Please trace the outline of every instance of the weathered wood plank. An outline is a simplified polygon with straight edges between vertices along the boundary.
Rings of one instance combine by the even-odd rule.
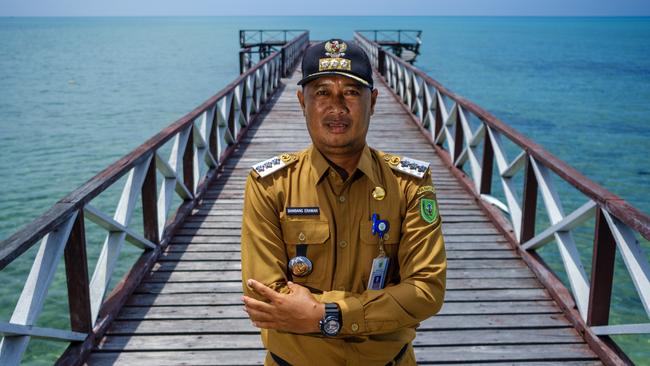
[[[469,345],[494,345],[514,343],[542,345],[551,344],[575,344],[577,333],[571,328],[560,328],[556,329],[528,329],[441,331],[431,332],[419,331],[414,342],[415,347],[425,347]],[[132,351],[164,351],[173,348],[187,350],[248,348],[249,349],[264,349],[258,334],[244,334],[240,335],[226,334],[205,334],[203,335],[159,335],[155,337],[141,336],[109,336],[98,345],[98,349],[105,351],[115,351],[119,350]]]
[[[240,293],[224,293],[215,294],[211,293],[165,293],[160,294],[138,293],[131,296],[127,302],[128,306],[182,306],[242,304]],[[445,293],[445,301],[519,301],[542,300],[549,300],[550,298],[545,289],[496,289],[492,290],[450,290]]]
[[[152,320],[142,321],[116,320],[108,333],[110,335],[126,335],[133,334],[146,335],[175,334],[229,334],[233,333],[250,334],[258,334],[258,329],[253,326],[248,318],[205,319]],[[468,329],[483,329],[560,328],[570,327],[570,323],[561,314],[541,314],[534,316],[527,314],[487,315],[481,314],[479,315],[461,315],[435,316],[424,321],[420,324],[419,331],[430,331]]]
[[[227,281],[241,281],[241,271],[226,271],[218,272],[214,271],[202,272],[187,272],[179,271],[169,272],[157,271],[151,273],[143,282],[204,282]]]
[[[154,271],[171,271],[175,270],[186,271],[210,271],[233,270],[241,270],[241,263],[237,260],[216,260],[214,261],[180,261],[176,262],[164,261],[158,262],[154,267]],[[457,259],[449,258],[448,263],[448,268],[453,269],[508,268],[527,268],[524,263],[514,258],[510,259]]]
[[[203,335],[158,335],[154,337],[148,336],[111,336],[106,338],[99,344],[97,348],[104,351],[116,351],[120,350],[129,351],[165,351],[171,348],[187,350],[195,350],[210,349],[217,350],[240,349],[263,349],[260,335],[256,334],[207,334]]]
[[[236,350],[206,350],[186,351],[180,350],[157,352],[93,352],[88,360],[88,365],[97,366],[121,365],[156,366],[191,365],[199,366],[206,365],[263,365],[266,352],[265,350],[253,350],[240,349]]]
[[[167,251],[160,257],[160,261],[213,261],[236,260],[240,260],[241,255],[239,250],[227,251],[220,250],[218,251],[203,251],[199,252],[191,251],[182,252],[174,251]],[[447,259],[513,259],[518,257],[514,251],[510,250],[454,250],[447,247]],[[239,249],[234,246],[230,247],[234,249]]]
[[[199,293],[216,293],[241,292],[242,288],[242,284],[240,280],[228,282],[174,282],[170,281],[165,283],[155,282],[144,282],[136,289],[136,293],[162,294]],[[481,290],[504,289],[525,289],[542,288],[541,284],[536,280],[532,278],[524,278],[510,279],[506,278],[490,279],[462,279],[452,278],[447,281],[447,290]]]
[[[155,271],[224,271],[241,270],[241,264],[239,260],[224,260],[220,261],[172,261],[174,262],[166,261],[157,262],[153,269]]]
[[[421,364],[445,362],[467,362],[506,361],[510,362],[521,361],[542,361],[546,360],[561,363],[564,359],[571,360],[594,360],[595,356],[586,345],[578,344],[547,344],[542,347],[535,345],[501,345],[479,346],[454,346],[432,347],[419,347],[415,349],[416,357]]]
[[[241,281],[241,271],[176,271],[172,272],[154,271],[145,280],[145,282],[204,282],[227,281]],[[504,268],[464,269],[455,269],[453,268],[447,271],[447,279],[476,279],[525,278],[532,278],[535,276],[529,268]]]
[[[182,319],[195,319],[246,318],[242,305],[221,305],[215,306],[203,305],[195,306],[155,306],[151,307],[129,306],[124,307],[117,317],[121,320],[159,320]],[[524,301],[474,302],[449,302],[445,303],[439,315],[496,314],[532,314],[560,314],[559,310],[553,301]]]
[[[175,252],[207,252],[224,251],[239,252],[241,247],[239,241],[228,244],[229,243],[204,243],[182,244],[173,244],[168,247],[167,251],[168,253]],[[507,243],[501,242],[488,243],[484,242],[452,242],[454,241],[445,243],[446,251],[486,251],[493,250],[497,251],[512,250]]]
[[[217,243],[215,244],[173,244],[169,246],[166,253],[175,253],[198,252],[239,252],[241,247],[239,243],[226,244],[222,243]]]
[[[182,236],[175,236],[173,240],[172,239],[172,244],[189,244],[194,243],[213,244],[217,244],[221,243],[226,244],[240,244],[240,236],[190,236],[184,235]]]

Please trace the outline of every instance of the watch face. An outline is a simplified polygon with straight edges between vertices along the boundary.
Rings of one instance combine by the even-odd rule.
[[[334,335],[338,334],[340,326],[338,321],[335,319],[327,319],[324,324],[323,329],[324,332],[328,335]]]

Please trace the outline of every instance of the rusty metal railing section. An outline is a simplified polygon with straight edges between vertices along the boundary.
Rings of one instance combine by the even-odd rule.
[[[650,323],[636,324],[608,325],[614,268],[614,260],[617,249],[635,286],[646,313],[650,317],[650,264],[638,240],[639,236],[650,241],[650,218],[610,192],[599,186],[481,108],[448,90],[423,72],[390,53],[359,33],[355,33],[355,39],[367,52],[371,61],[423,131],[459,177],[463,178],[471,191],[492,213],[501,212],[494,217],[506,236],[519,248],[525,261],[543,264],[537,268],[546,267],[534,250],[554,241],[558,248],[582,325],[597,336],[620,334],[650,333]],[[587,274],[581,261],[572,232],[576,227],[595,218],[594,242],[591,275]],[[553,178],[558,177],[581,192],[585,203],[572,212],[565,212]],[[542,200],[549,224],[536,234],[536,225],[543,224],[536,218],[538,193]],[[494,162],[505,199],[501,200],[492,195],[492,182]],[[506,140],[520,152],[510,160],[506,153]],[[544,284],[562,300],[562,289],[557,290],[559,281]],[[514,177],[523,173],[523,194],[520,198]],[[476,128],[467,121],[478,121]],[[569,297],[565,304],[572,311]]]
[[[422,30],[407,30],[399,29],[395,30],[379,29],[374,29],[372,30],[357,30],[356,32],[367,39],[389,50],[395,55],[412,64],[413,64],[419,54],[420,47],[422,42],[421,39]]]
[[[31,337],[73,343],[58,361],[63,364],[78,364],[107,329],[128,296],[151,268],[179,225],[200,199],[217,170],[239,141],[243,132],[255,119],[279,85],[280,78],[292,69],[309,42],[306,31],[240,76],[220,92],[103,171],[56,204],[46,213],[0,244],[0,270],[40,241],[40,245],[27,279],[9,322],[0,322],[0,365],[18,365]],[[65,262],[71,324],[71,330],[34,327],[62,256]],[[84,218],[106,230],[106,236],[90,280],[88,275]],[[115,287],[110,295],[106,295],[124,243],[129,243],[142,250],[142,255],[127,274]],[[112,216],[92,205],[91,201],[123,177],[127,177],[116,210]],[[138,200],[142,203],[143,233],[135,231],[132,219]],[[180,206],[172,207],[174,194],[181,198]],[[171,144],[169,157],[162,153]],[[162,185],[157,190],[157,180]]]
[[[300,37],[308,37],[308,30],[240,30],[240,49],[239,53],[240,73],[243,73],[249,69],[256,63],[266,58],[274,52],[281,52],[290,51],[290,49],[285,48],[284,45]],[[281,58],[285,59],[284,53]],[[283,75],[286,76],[286,69]]]

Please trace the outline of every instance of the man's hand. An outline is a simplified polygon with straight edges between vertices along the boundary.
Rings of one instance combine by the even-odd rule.
[[[286,283],[290,291],[288,294],[282,294],[277,292],[255,280],[249,279],[246,284],[257,293],[269,300],[269,302],[264,302],[245,296],[241,297],[245,304],[245,309],[253,323],[253,325],[259,328],[281,330],[296,333],[310,333],[319,332],[319,321],[323,317],[325,310],[324,304],[319,302],[313,297],[308,289],[302,286],[290,282]]]

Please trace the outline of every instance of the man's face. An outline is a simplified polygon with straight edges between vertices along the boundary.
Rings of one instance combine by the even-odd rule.
[[[352,79],[344,76],[334,75],[328,75],[316,79],[304,85],[303,90],[298,90],[297,95],[304,112],[309,133],[314,144],[324,155],[354,155],[363,149],[370,119],[373,113],[377,95],[377,90],[371,90]]]

